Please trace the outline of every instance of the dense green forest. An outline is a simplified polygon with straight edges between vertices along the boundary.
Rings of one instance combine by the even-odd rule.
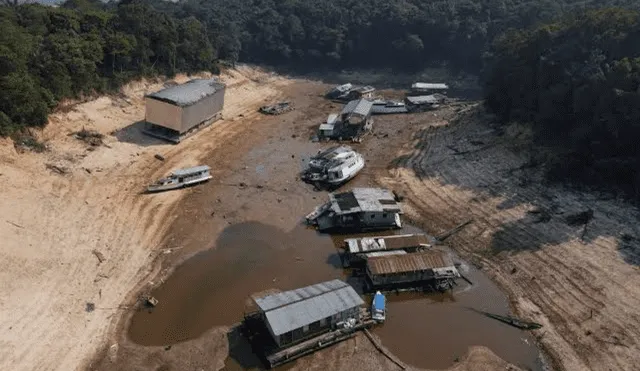
[[[508,29],[528,26],[576,10],[605,4],[571,0],[434,0],[430,1],[414,0],[186,0],[176,3],[157,0],[125,0],[106,4],[96,0],[69,0],[57,8],[33,4],[15,6],[14,1],[4,0],[8,5],[0,6],[0,135],[6,135],[22,127],[44,125],[46,114],[60,99],[105,91],[138,76],[171,75],[178,71],[215,70],[218,59],[310,68],[377,67],[416,70],[434,64],[478,73],[482,64],[482,55],[495,36]],[[604,0],[607,5],[640,6],[636,0]]]
[[[551,149],[551,155],[544,159],[550,166],[550,175],[561,178],[569,176],[583,184],[605,184],[626,192],[636,198],[640,197],[640,61],[640,13],[618,9],[608,9],[576,15],[529,30],[510,32],[497,39],[487,58],[486,85],[486,106],[497,114],[503,123],[517,121],[529,124],[534,128],[538,145]]]
[[[45,125],[48,112],[61,100],[110,90],[133,78],[205,70],[216,71],[219,60],[250,62],[309,69],[364,68],[392,68],[411,72],[435,65],[484,75],[487,107],[506,122],[515,120],[532,124],[541,142],[564,150],[555,159],[554,174],[573,174],[582,180],[613,179],[638,196],[640,190],[640,154],[634,142],[640,132],[640,30],[638,23],[639,0],[472,0],[183,0],[176,3],[159,0],[127,0],[105,3],[95,0],[68,0],[58,8],[34,4],[17,5],[11,0],[2,0],[6,5],[0,6],[0,135],[8,135],[25,127]],[[588,11],[606,6],[617,9]]]

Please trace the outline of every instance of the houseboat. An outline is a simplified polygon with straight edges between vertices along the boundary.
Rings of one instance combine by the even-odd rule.
[[[319,185],[324,184],[333,187],[339,186],[347,182],[358,174],[363,168],[365,163],[362,155],[356,152],[350,146],[334,146],[324,151],[320,151],[317,155],[312,157],[309,162],[308,167],[300,176],[303,181]]]
[[[343,281],[335,279],[313,285],[260,297],[253,299],[255,309],[245,314],[242,324],[242,329],[253,349],[254,354],[262,358],[268,368],[275,367],[352,337],[359,331],[375,324],[363,306],[364,301],[350,285]]]
[[[210,173],[210,167],[206,165],[202,165],[202,166],[180,169],[174,171],[166,177],[160,179],[147,187],[147,192],[158,192],[176,189],[204,182],[209,181],[212,177]]]
[[[394,229],[402,227],[401,219],[402,209],[393,192],[379,188],[355,188],[348,192],[340,193],[329,193],[329,201],[318,207],[306,217],[306,221],[309,225],[316,226],[320,231],[343,230],[360,231]]]
[[[455,280],[461,277],[450,255],[446,251],[431,249],[426,251],[397,255],[373,257],[368,258],[366,262],[366,290],[371,291],[387,291],[418,290],[425,291],[430,290],[445,291],[453,287]]]
[[[344,268],[357,267],[364,264],[368,258],[383,256],[402,255],[414,252],[425,251],[432,247],[433,240],[425,234],[402,234],[400,235],[395,235],[374,237],[350,238],[344,240],[344,252],[341,257]]]

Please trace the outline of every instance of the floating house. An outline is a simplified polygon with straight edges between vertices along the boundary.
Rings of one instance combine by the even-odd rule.
[[[373,105],[371,101],[364,99],[357,100],[353,100],[346,104],[340,114],[341,129],[340,130],[339,137],[346,139],[359,139],[363,134],[372,129],[373,120],[372,117],[372,109]]]
[[[409,253],[426,250],[432,247],[431,242],[432,242],[426,234],[404,234],[396,235],[375,237],[353,238],[344,239],[344,246],[345,252],[342,257],[343,265],[349,267],[366,263],[368,258],[393,255],[403,255]]]
[[[372,117],[372,111],[373,103],[365,99],[359,99],[348,102],[344,107],[340,114],[330,114],[326,123],[320,125],[318,133],[318,138],[345,140],[360,141],[361,137],[372,129],[373,120]]]
[[[368,258],[366,264],[366,272],[368,288],[372,290],[424,289],[435,289],[441,291],[447,290],[453,286],[455,279],[459,278],[460,274],[454,264],[452,259],[446,251],[430,249],[426,251],[397,255],[373,257]]]
[[[363,306],[364,302],[352,287],[343,281],[336,279],[302,288],[264,296],[254,299],[256,310],[245,314],[241,329],[251,345],[255,354],[262,358],[270,369],[352,337],[360,330],[373,326],[376,322]]]
[[[279,347],[289,346],[331,330],[339,328],[342,323],[351,319],[357,322],[360,320],[361,306],[365,303],[351,286],[340,280],[333,280],[297,289],[270,295],[255,299],[255,303],[259,309],[260,316],[264,322],[275,344]]]
[[[325,96],[330,99],[337,99],[348,94],[354,87],[351,83],[347,83],[345,84],[339,85],[335,87],[326,94]]]
[[[145,133],[157,137],[177,143],[198,130],[212,123],[221,118],[224,103],[225,85],[215,79],[195,79],[186,83],[173,86],[145,96],[146,107],[145,112]]]
[[[427,95],[435,93],[445,93],[449,88],[448,84],[440,83],[431,83],[417,82],[412,84],[411,88],[410,95]]]
[[[345,100],[347,101],[361,99],[372,99],[374,94],[375,88],[371,86],[363,86],[361,87],[357,87],[353,89],[345,96]]]
[[[318,153],[310,159],[308,168],[303,171],[300,176],[302,180],[321,186],[337,187],[347,182],[358,174],[363,168],[365,163],[362,155],[358,153],[348,146],[334,146]]]
[[[408,96],[404,99],[408,110],[413,112],[426,110],[438,108],[438,107],[445,102],[446,98],[444,95],[435,93],[437,94],[426,95],[412,96]]]
[[[306,217],[307,223],[318,227],[321,232],[336,229],[341,230],[354,230],[359,231],[393,229],[402,227],[401,219],[402,209],[393,192],[385,189],[375,188],[355,188],[348,192],[340,193],[329,193],[329,201],[318,207]]]
[[[375,88],[371,86],[355,86],[350,83],[336,86],[325,95],[329,99],[340,102],[346,102],[352,100],[362,99],[364,98],[368,99],[372,99]]]

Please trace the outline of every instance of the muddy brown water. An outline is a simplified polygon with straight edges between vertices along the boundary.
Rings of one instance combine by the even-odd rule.
[[[289,290],[335,278],[355,282],[341,266],[334,242],[349,236],[327,237],[300,225],[288,233],[261,223],[243,223],[230,226],[220,235],[213,248],[199,253],[177,268],[165,283],[152,293],[159,301],[159,306],[150,311],[142,309],[134,314],[127,333],[131,340],[142,345],[166,345],[195,338],[214,326],[228,326],[241,321],[250,294],[270,289]],[[450,366],[473,345],[485,345],[502,358],[526,369],[540,370],[539,353],[530,334],[478,314],[468,307],[500,314],[508,314],[508,303],[504,294],[481,272],[463,263],[461,270],[474,284],[470,286],[462,280],[452,294],[418,294],[404,293],[388,295],[387,321],[372,331],[381,338],[384,345],[405,362],[423,368],[445,368]],[[227,361],[227,370],[253,369],[259,367],[246,342],[235,332],[229,333],[230,357]],[[416,233],[415,228],[405,227],[400,233]]]

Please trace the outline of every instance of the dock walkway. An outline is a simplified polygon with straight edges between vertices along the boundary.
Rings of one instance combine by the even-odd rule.
[[[373,319],[368,319],[351,328],[338,330],[329,332],[282,350],[266,356],[266,358],[269,363],[270,367],[275,367],[294,360],[316,351],[330,346],[353,337],[359,331],[370,327],[376,323]]]

